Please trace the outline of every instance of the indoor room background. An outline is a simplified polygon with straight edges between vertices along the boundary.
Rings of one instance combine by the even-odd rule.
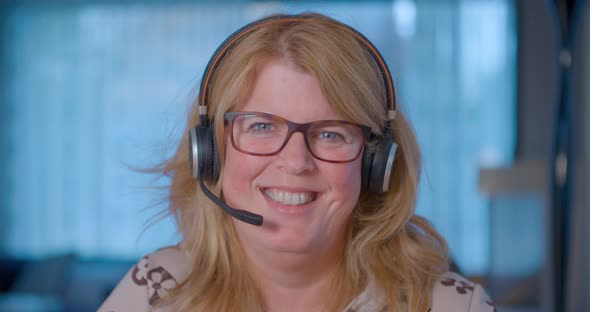
[[[126,271],[140,256],[181,240],[170,217],[161,218],[167,180],[140,171],[166,159],[179,140],[185,125],[184,116],[197,92],[199,80],[212,53],[227,36],[244,24],[271,13],[315,11],[337,18],[362,32],[380,49],[392,72],[400,107],[413,124],[422,150],[423,164],[417,213],[429,219],[448,241],[455,270],[483,285],[502,311],[590,311],[590,239],[588,203],[590,172],[586,159],[590,152],[590,6],[585,1],[487,0],[305,1],[170,1],[28,0],[24,1],[0,1],[0,275],[0,311],[94,311]],[[560,21],[560,4],[570,11],[566,23]],[[560,184],[565,192],[563,201],[556,200]],[[568,144],[560,151],[560,138]],[[560,106],[568,109],[560,116]]]

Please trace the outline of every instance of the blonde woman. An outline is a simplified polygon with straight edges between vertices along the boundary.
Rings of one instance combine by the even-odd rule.
[[[171,177],[169,208],[184,238],[179,245],[162,249],[144,257],[129,272],[106,300],[100,311],[430,311],[493,311],[494,307],[480,287],[449,271],[446,242],[426,221],[414,214],[420,170],[420,153],[412,129],[397,108],[391,76],[380,54],[368,40],[352,28],[320,14],[274,15],[245,26],[227,39],[214,54],[204,74],[199,95],[189,113],[184,137],[174,155],[162,165],[162,174]]]

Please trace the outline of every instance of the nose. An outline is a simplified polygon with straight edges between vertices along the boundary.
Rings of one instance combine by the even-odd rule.
[[[304,136],[302,132],[296,132],[291,135],[284,147],[278,155],[279,165],[285,169],[288,173],[296,175],[311,171],[315,168],[315,164],[314,159],[307,147],[305,143]]]

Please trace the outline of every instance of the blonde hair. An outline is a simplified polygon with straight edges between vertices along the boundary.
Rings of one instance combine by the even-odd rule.
[[[414,214],[420,170],[420,153],[414,133],[401,112],[391,124],[393,136],[399,147],[390,191],[384,194],[361,194],[357,205],[352,214],[348,229],[348,237],[340,272],[334,285],[339,296],[327,306],[330,311],[341,310],[366,288],[371,281],[383,294],[388,311],[427,311],[431,301],[431,291],[436,281],[448,268],[446,242],[425,220]],[[220,63],[211,80],[208,107],[209,118],[215,126],[221,166],[222,178],[225,149],[223,142],[224,114],[241,102],[251,89],[259,65],[272,60],[286,61],[315,76],[331,106],[345,118],[371,127],[374,133],[381,134],[386,124],[386,101],[385,88],[380,69],[365,46],[354,37],[341,23],[320,14],[308,13],[305,20],[276,23],[260,27],[245,36],[236,43]],[[162,164],[162,174],[171,177],[169,200],[169,211],[175,217],[184,239],[182,245],[190,255],[193,270],[189,277],[159,303],[170,305],[174,311],[255,311],[265,309],[261,292],[243,265],[245,255],[240,246],[230,217],[203,195],[195,180],[190,176],[187,140],[188,130],[198,123],[198,100],[188,115],[187,128],[179,146],[172,157]],[[213,185],[209,185],[213,192],[221,196],[221,179]]]

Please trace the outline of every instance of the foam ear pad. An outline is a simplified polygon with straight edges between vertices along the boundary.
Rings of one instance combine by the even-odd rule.
[[[397,151],[397,144],[392,139],[391,134],[387,132],[386,136],[380,139],[376,147],[371,151],[366,150],[363,156],[362,175],[362,192],[381,193],[389,192],[390,187],[390,183],[393,171],[393,164],[394,164]]]
[[[189,133],[189,159],[192,177],[196,179],[201,178],[209,182],[216,182],[219,177],[219,163],[217,159],[217,153],[214,130],[210,127],[198,125],[198,126],[192,128]]]

